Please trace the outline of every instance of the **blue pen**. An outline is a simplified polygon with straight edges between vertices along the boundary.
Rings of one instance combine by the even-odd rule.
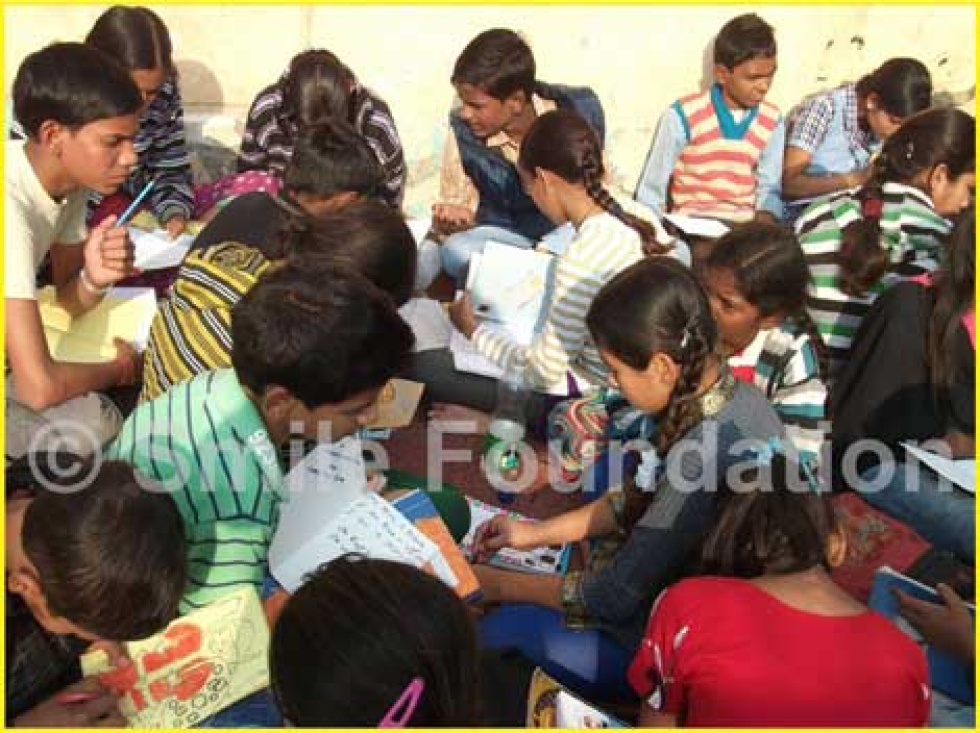
[[[123,226],[136,211],[143,200],[149,193],[156,183],[156,178],[150,180],[142,190],[125,210],[116,222],[116,226]]]

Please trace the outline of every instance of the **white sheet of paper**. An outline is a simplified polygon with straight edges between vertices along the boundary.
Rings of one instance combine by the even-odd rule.
[[[946,478],[960,488],[975,495],[976,477],[976,462],[972,459],[954,460],[920,448],[908,442],[901,443],[905,449],[922,463],[928,466],[941,476]]]
[[[145,271],[164,269],[178,266],[182,263],[194,240],[194,235],[185,233],[171,240],[165,230],[159,229],[149,231],[135,227],[130,227],[129,232],[135,251],[134,266]]]
[[[430,298],[412,298],[399,309],[399,314],[410,326],[415,337],[413,352],[419,352],[428,350],[448,348],[453,327],[447,313],[440,303]]]
[[[560,690],[557,695],[556,706],[556,727],[566,729],[578,729],[601,728],[609,727],[610,719],[606,714],[578,699],[564,690]]]
[[[541,316],[555,259],[549,254],[531,249],[523,249],[489,240],[475,263],[471,259],[467,285],[476,316],[482,319],[505,323],[521,329],[529,327],[532,332]]]
[[[410,218],[405,221],[412,234],[417,244],[421,243],[430,229],[432,224],[431,216],[424,218]]]
[[[665,214],[663,218],[671,222],[685,233],[693,236],[697,236],[709,238],[718,238],[730,231],[730,227],[718,220],[683,215],[679,214]]]

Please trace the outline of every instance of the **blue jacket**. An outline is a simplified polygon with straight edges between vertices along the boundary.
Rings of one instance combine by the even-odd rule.
[[[450,125],[456,137],[464,170],[479,192],[480,198],[475,218],[476,224],[497,226],[516,232],[537,241],[554,228],[554,224],[543,215],[523,189],[515,167],[505,159],[498,150],[488,147],[483,140],[475,136],[456,112],[450,114]],[[534,91],[539,97],[555,101],[559,108],[572,108],[588,121],[597,132],[604,145],[605,125],[603,109],[597,96],[590,88],[550,85],[538,82]]]

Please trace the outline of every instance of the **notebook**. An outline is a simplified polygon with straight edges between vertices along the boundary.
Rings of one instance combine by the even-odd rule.
[[[500,549],[488,563],[501,568],[528,573],[557,575],[564,574],[568,567],[571,551],[571,544],[543,547],[530,550]],[[505,510],[468,497],[466,502],[470,505],[471,521],[469,531],[460,544],[466,557],[473,560],[473,541],[478,528],[484,523],[501,514],[505,514],[516,520],[533,521],[516,512]]]
[[[98,651],[83,655],[81,662],[84,677],[97,675],[104,685],[120,694],[120,710],[133,728],[188,728],[269,684],[268,664],[269,628],[256,591],[250,586],[245,586],[206,606],[174,621],[161,633],[148,639],[126,643],[125,648],[133,664],[110,669],[106,652]]]

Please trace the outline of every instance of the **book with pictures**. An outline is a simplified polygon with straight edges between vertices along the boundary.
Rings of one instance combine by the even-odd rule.
[[[931,681],[934,688],[945,695],[962,703],[973,704],[975,699],[971,670],[962,663],[932,646],[928,645],[918,632],[899,613],[899,602],[893,591],[898,589],[915,598],[942,605],[943,600],[936,590],[887,566],[883,566],[876,571],[868,604],[870,608],[888,617],[903,631],[923,647],[928,661]],[[975,617],[975,605],[968,603],[971,614]]]
[[[175,620],[162,632],[150,638],[124,644],[132,664],[111,668],[106,652],[99,650],[83,655],[81,662],[83,677],[98,676],[102,684],[118,694],[120,711],[133,728],[189,728],[251,694],[269,686],[268,653],[270,636],[267,620],[255,589],[251,586],[243,586],[206,606]]]
[[[516,550],[512,548],[504,548],[498,551],[488,563],[501,568],[535,574],[564,574],[568,567],[572,547],[568,544],[548,546],[526,550]],[[467,501],[470,506],[471,518],[470,530],[460,543],[464,553],[471,560],[473,556],[473,543],[477,530],[481,525],[499,515],[504,514],[514,519],[526,521],[534,521],[514,511],[506,511],[467,496]]]

